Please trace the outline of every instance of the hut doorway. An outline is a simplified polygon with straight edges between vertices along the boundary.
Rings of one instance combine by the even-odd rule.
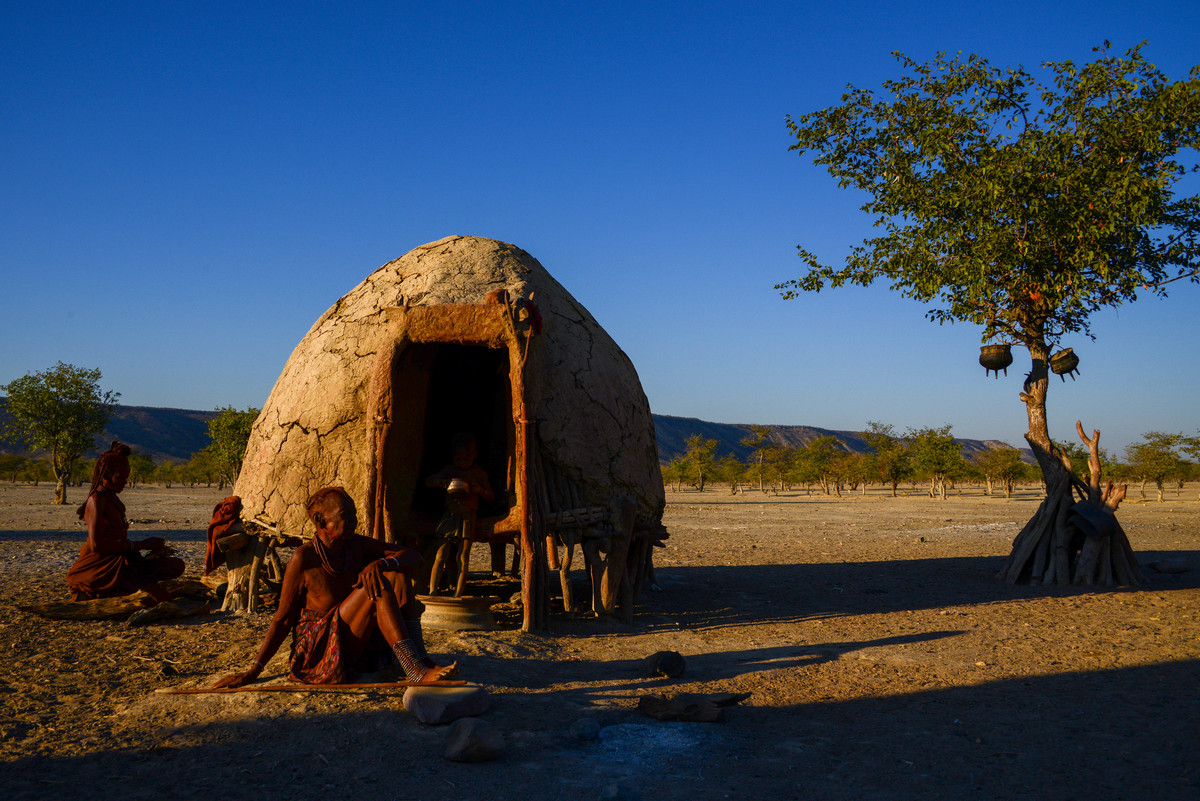
[[[476,463],[486,471],[496,498],[481,504],[476,529],[480,540],[507,542],[520,532],[517,442],[514,409],[520,387],[512,378],[512,359],[508,348],[457,341],[414,341],[406,339],[398,342],[386,379],[386,413],[377,457],[376,496],[377,531],[384,539],[417,547],[433,533],[446,505],[444,490],[425,486],[425,480],[452,461],[452,441],[458,432],[469,432],[475,437],[478,453]]]
[[[480,503],[480,518],[505,518],[512,507],[512,472],[514,439],[511,384],[508,369],[508,354],[504,351],[475,346],[451,344],[412,344],[411,349],[429,349],[432,354],[413,360],[429,364],[424,420],[415,416],[407,420],[394,419],[393,424],[420,429],[420,436],[403,436],[398,439],[414,444],[420,442],[420,454],[397,454],[398,458],[411,460],[419,465],[413,488],[410,508],[398,510],[401,514],[437,519],[444,509],[444,493],[441,489],[425,487],[425,479],[448,464],[452,457],[452,440],[458,432],[468,432],[475,436],[478,452],[477,462],[486,472],[495,494],[495,501]],[[395,377],[394,387],[408,386],[407,376]]]

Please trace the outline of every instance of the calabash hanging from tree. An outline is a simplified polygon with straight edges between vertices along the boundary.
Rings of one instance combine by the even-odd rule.
[[[1003,576],[1010,581],[1134,583],[1140,578],[1127,541],[1112,516],[1124,489],[1100,489],[1098,458],[1089,485],[1073,476],[1063,453],[1053,445],[1047,428],[1046,402],[1051,354],[1067,333],[1091,337],[1088,318],[1096,311],[1136,300],[1139,291],[1165,296],[1168,284],[1185,278],[1195,282],[1200,265],[1200,197],[1174,195],[1179,181],[1196,167],[1195,151],[1200,137],[1200,68],[1193,68],[1187,80],[1171,82],[1141,55],[1142,44],[1121,56],[1110,55],[1108,42],[1091,63],[1055,62],[1043,64],[1044,83],[1022,67],[999,70],[975,54],[963,60],[940,55],[924,65],[897,53],[907,75],[884,83],[886,98],[850,86],[839,105],[788,120],[796,151],[811,153],[844,187],[853,186],[869,195],[864,207],[882,233],[853,248],[842,267],[826,266],[802,246],[798,252],[809,269],[799,278],[776,286],[787,300],[824,287],[890,281],[892,289],[927,305],[930,320],[979,324],[983,343],[1001,341],[1025,346],[1032,360],[1021,395],[1030,425],[1026,437],[1045,476],[1048,496],[1015,543]],[[1072,489],[1102,511],[1094,521],[1073,514]],[[1099,433],[1088,439],[1077,425],[1080,436],[1095,455]],[[1083,532],[1091,532],[1096,543],[1081,554]]]

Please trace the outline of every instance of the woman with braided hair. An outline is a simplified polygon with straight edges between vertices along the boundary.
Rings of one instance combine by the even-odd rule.
[[[76,513],[87,525],[87,538],[76,561],[67,574],[67,583],[74,601],[126,595],[141,590],[148,592],[156,602],[170,600],[170,594],[156,582],[177,578],[184,572],[185,565],[182,559],[172,557],[164,553],[166,547],[162,538],[152,537],[135,543],[129,539],[125,506],[118,496],[125,486],[130,474],[129,446],[114,440],[108,449],[96,460],[90,492]],[[151,552],[151,558],[141,556],[142,550]]]

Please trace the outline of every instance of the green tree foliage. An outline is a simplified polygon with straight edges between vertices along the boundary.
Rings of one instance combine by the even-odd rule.
[[[725,482],[729,484],[732,493],[736,493],[738,485],[745,480],[748,467],[732,454],[728,454],[718,459],[714,465],[713,480]]]
[[[1127,467],[1131,474],[1141,480],[1141,496],[1145,499],[1145,483],[1152,480],[1156,486],[1159,502],[1164,501],[1163,490],[1165,481],[1171,478],[1187,474],[1188,464],[1181,456],[1180,451],[1186,444],[1184,435],[1159,432],[1148,432],[1143,434],[1143,441],[1131,444],[1126,449]]]
[[[131,470],[130,479],[130,484],[133,486],[151,481],[155,470],[155,465],[153,457],[149,454],[139,450],[133,450],[129,458]]]
[[[27,461],[27,457],[17,454],[0,454],[0,477],[6,478],[13,484],[17,483],[18,478]]]
[[[994,484],[999,483],[1004,489],[1006,498],[1011,498],[1016,483],[1027,478],[1029,467],[1021,460],[1019,451],[1010,447],[987,448],[975,457],[974,464],[985,479],[987,494],[992,494]]]
[[[892,426],[873,421],[868,421],[866,430],[862,432],[864,440],[872,450],[867,462],[867,468],[876,480],[891,487],[892,497],[896,497],[898,484],[911,476],[913,472],[912,461],[907,447],[903,440],[897,436]]]
[[[179,465],[177,472],[180,480],[193,485],[202,483],[209,488],[219,477],[219,471],[212,456],[210,448],[206,448],[194,454],[186,464]]]
[[[743,445],[752,449],[750,457],[753,464],[753,471],[758,483],[758,488],[760,492],[764,490],[764,464],[767,450],[770,445],[771,430],[769,426],[752,425],[750,433],[739,442]]]
[[[70,481],[73,466],[82,454],[93,447],[96,436],[103,432],[119,394],[111,391],[105,392],[100,389],[101,372],[77,367],[61,362],[42,372],[28,374],[0,387],[8,396],[7,408],[13,419],[6,432],[9,436],[49,452],[56,484],[54,504],[66,504],[66,485]]]
[[[231,485],[235,483],[242,464],[252,427],[260,412],[256,407],[240,411],[230,406],[217,408],[218,415],[208,422],[208,431],[211,441],[207,449],[218,474],[222,481]]]
[[[54,476],[49,460],[45,459],[28,459],[22,469],[22,477],[27,481],[33,483],[34,486],[38,486],[40,482],[51,480]]]
[[[699,491],[704,492],[707,481],[713,473],[715,461],[715,452],[718,442],[714,439],[704,439],[699,433],[689,437],[686,442],[687,451],[684,457],[689,467],[691,475],[695,476]]]
[[[829,496],[834,489],[840,494],[840,472],[843,466],[839,458],[846,452],[841,442],[831,435],[824,435],[814,439],[797,454],[797,466],[805,481],[819,483],[824,494]]]
[[[946,498],[946,484],[960,474],[964,463],[960,445],[954,440],[950,424],[938,428],[909,429],[906,434],[914,468],[917,474],[929,480],[931,497]]]
[[[662,475],[665,483],[669,484],[673,482],[675,485],[675,491],[679,491],[681,487],[681,483],[687,478],[689,470],[688,461],[683,457],[677,457],[662,467]]]
[[[842,267],[826,266],[802,246],[798,251],[809,269],[799,278],[777,286],[788,299],[802,291],[887,280],[893,290],[929,306],[928,317],[939,322],[966,322],[982,326],[982,340],[1016,342],[1028,348],[1033,363],[1022,394],[1030,424],[1028,438],[1044,470],[1055,469],[1045,414],[1048,360],[1052,349],[1066,333],[1089,335],[1089,315],[1136,299],[1141,291],[1165,296],[1168,283],[1185,277],[1195,282],[1200,265],[1200,196],[1175,197],[1176,186],[1195,165],[1195,149],[1200,139],[1200,68],[1193,68],[1187,80],[1171,82],[1134,47],[1122,56],[1110,55],[1106,46],[1091,63],[1053,62],[1043,65],[1044,81],[1022,67],[1000,70],[975,54],[963,60],[942,55],[925,64],[897,54],[906,75],[883,85],[887,98],[852,86],[836,106],[788,120],[796,151],[808,152],[845,187],[856,187],[869,197],[864,206],[882,232],[853,249]]]
[[[152,480],[169,488],[175,482],[181,479],[181,466],[168,460],[156,466],[154,471]]]

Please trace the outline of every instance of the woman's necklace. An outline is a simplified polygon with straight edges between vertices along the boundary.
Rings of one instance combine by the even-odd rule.
[[[348,548],[344,543],[341,549],[340,558],[340,566],[335,568],[331,562],[331,549],[321,539],[319,535],[313,536],[314,548],[318,555],[322,564],[323,569],[328,573],[335,576],[342,575],[347,571],[348,564]]]

